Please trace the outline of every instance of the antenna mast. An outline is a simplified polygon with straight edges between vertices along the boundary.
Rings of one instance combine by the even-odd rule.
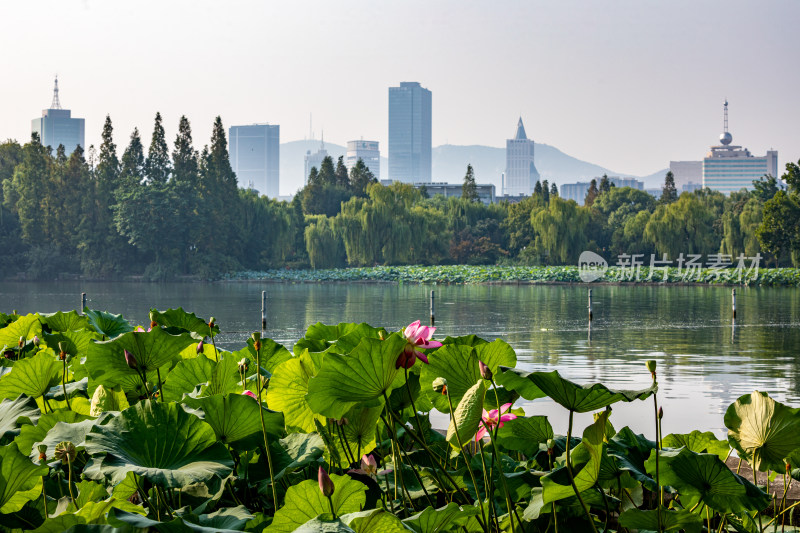
[[[724,132],[728,133],[728,102],[726,98],[724,105]]]
[[[53,102],[52,100],[50,109],[62,109],[59,99],[59,93],[57,75],[55,76]]]

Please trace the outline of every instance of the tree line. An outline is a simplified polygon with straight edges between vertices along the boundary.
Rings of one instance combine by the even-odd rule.
[[[726,196],[708,189],[677,195],[672,174],[667,175],[660,200],[641,190],[614,187],[607,178],[592,181],[583,206],[559,197],[556,184],[537,183],[533,194],[517,203],[484,204],[479,201],[472,166],[467,167],[461,198],[428,197],[427,191],[403,183],[381,186],[362,160],[348,170],[342,159],[325,158],[319,169],[312,168],[305,187],[289,202],[274,200],[240,188],[230,164],[226,136],[220,117],[215,120],[210,142],[200,150],[194,147],[189,119],[182,117],[171,150],[168,146],[160,114],[156,114],[148,150],[136,129],[119,157],[110,116],[106,118],[99,150],[77,148],[67,157],[64,147],[44,147],[35,133],[25,146],[10,140],[0,144],[0,273],[5,277],[23,273],[30,279],[50,279],[71,274],[96,279],[115,279],[134,275],[157,281],[188,275],[208,279],[236,270],[414,264],[575,264],[581,251],[590,250],[612,257],[619,254],[665,254],[673,260],[681,253],[764,256],[774,265],[800,265],[800,166],[790,163],[781,181],[769,175],[755,182],[753,189]]]

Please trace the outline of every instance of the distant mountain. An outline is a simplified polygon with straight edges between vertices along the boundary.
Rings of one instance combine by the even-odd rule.
[[[500,194],[501,176],[505,168],[505,148],[501,148],[478,145],[467,146],[443,145],[432,149],[432,167],[433,181],[459,183],[463,180],[467,164],[472,164],[478,183],[493,183]],[[551,145],[536,143],[534,160],[541,177],[553,183],[562,184],[584,181],[607,174],[612,176],[635,177],[645,182],[645,188],[662,185],[667,169],[661,170],[648,176],[640,177],[614,171],[570,156]],[[315,153],[319,150],[321,144],[319,140],[301,140],[281,144],[280,157],[280,170],[281,194],[293,194],[304,185],[304,157],[308,151]],[[346,153],[346,147],[325,141],[324,146],[330,156],[335,160]],[[388,159],[381,157],[381,178],[388,178]]]

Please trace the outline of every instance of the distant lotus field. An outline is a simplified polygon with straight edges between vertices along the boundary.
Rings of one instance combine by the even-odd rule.
[[[642,361],[640,369],[651,385],[641,390],[618,390],[601,383],[577,384],[553,370],[520,371],[514,349],[501,339],[488,342],[474,335],[437,338],[435,328],[416,323],[376,327],[363,323],[315,324],[289,349],[255,332],[236,352],[217,349],[215,338],[226,326],[180,309],[150,310],[150,324],[130,324],[122,315],[88,309],[48,314],[0,314],[0,530],[5,531],[315,532],[594,532],[750,532],[795,531],[797,503],[786,497],[800,478],[800,410],[757,391],[737,398],[725,411],[726,440],[703,428],[684,434],[663,434],[656,361]],[[651,403],[653,415],[634,427],[615,427],[613,406],[622,401]],[[517,402],[548,398],[560,406],[568,434],[556,435],[548,417],[524,412]],[[447,272],[449,268],[419,269],[361,269],[389,276]],[[758,473],[757,485],[726,465],[732,456]],[[449,271],[464,276],[526,270],[454,267]],[[574,413],[594,413],[594,423],[581,429],[573,425]],[[540,275],[572,272],[567,269],[527,269]],[[446,421],[441,428],[432,427],[434,419]]]

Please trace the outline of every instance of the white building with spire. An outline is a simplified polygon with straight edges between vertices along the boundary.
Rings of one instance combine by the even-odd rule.
[[[322,139],[320,142],[320,148],[316,153],[312,153],[309,149],[304,157],[304,184],[308,185],[308,179],[311,169],[316,168],[319,172],[323,159],[329,155],[325,148],[324,139],[324,133]]]
[[[769,150],[765,156],[755,157],[745,148],[732,144],[733,138],[728,129],[728,104],[727,99],[724,104],[724,130],[720,137],[720,145],[711,146],[710,151],[703,160],[702,173],[702,187],[728,194],[744,189],[752,189],[752,182],[767,174],[778,177],[777,151]]]
[[[43,146],[50,146],[55,153],[59,145],[63,145],[68,157],[78,146],[85,147],[85,120],[81,118],[71,118],[71,110],[62,108],[59,99],[58,81],[56,76],[53,99],[50,108],[42,110],[42,118],[32,119],[32,132],[37,133]]]
[[[534,141],[527,138],[521,116],[518,122],[515,138],[506,140],[506,168],[502,195],[514,196],[525,195],[531,195],[540,177],[534,163]]]

